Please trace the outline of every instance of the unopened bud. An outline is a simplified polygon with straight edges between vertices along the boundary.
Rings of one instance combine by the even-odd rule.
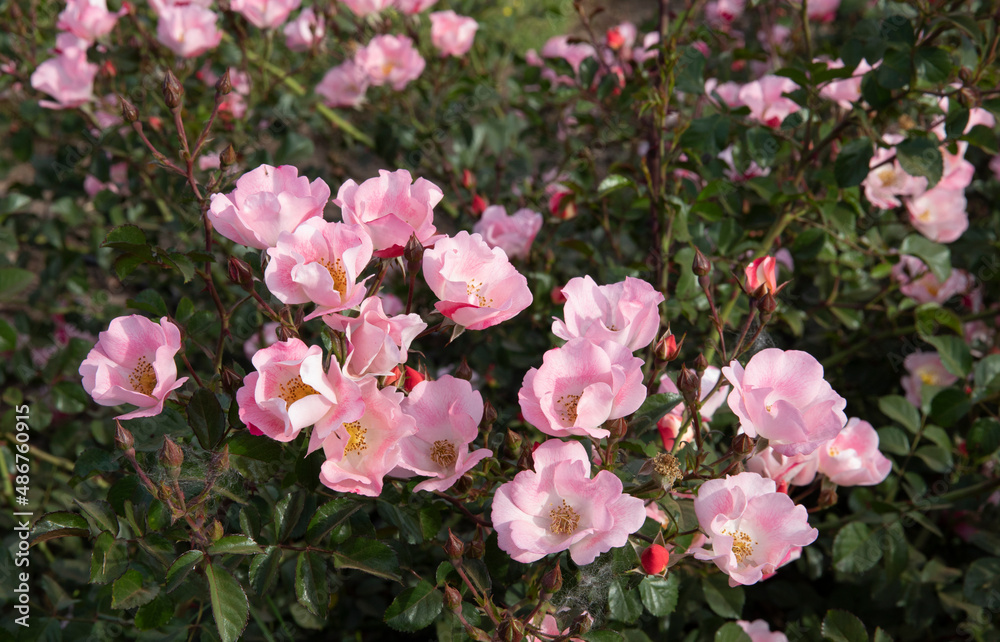
[[[757,306],[761,313],[761,317],[770,317],[776,308],[776,300],[772,293],[766,292],[758,301]]]
[[[585,611],[574,620],[571,626],[570,634],[573,636],[577,636],[585,634],[590,631],[594,623],[594,618],[589,613]]]
[[[695,248],[695,256],[692,262],[692,270],[695,275],[700,277],[707,276],[711,270],[711,264],[705,255],[697,248]]]
[[[459,495],[463,495],[469,491],[474,484],[474,479],[470,474],[466,473],[461,476],[455,483],[453,487],[455,489],[455,493]]]
[[[561,588],[563,583],[560,565],[557,563],[554,568],[545,574],[542,579],[542,588],[546,593],[553,594],[557,593]]]
[[[627,434],[628,424],[626,418],[617,418],[619,419],[612,420],[609,425],[610,438],[614,440],[620,440]]]
[[[509,614],[497,627],[498,639],[502,642],[520,642],[524,636],[524,626],[521,621]]]
[[[224,530],[222,525],[218,520],[214,520],[208,528],[208,536],[212,542],[216,542],[224,536]]]
[[[134,105],[123,97],[119,96],[122,117],[125,123],[131,124],[137,121],[139,116],[137,110]]]
[[[285,325],[280,325],[275,332],[277,337],[279,341],[284,342],[294,338],[298,337],[296,330]]]
[[[248,263],[236,257],[230,257],[228,264],[229,279],[239,285],[245,290],[249,292],[253,291],[254,285],[254,279],[252,269]]]
[[[740,433],[734,437],[731,446],[733,452],[740,456],[746,455],[752,452],[756,446],[755,440],[744,433]]]
[[[475,559],[480,559],[484,556],[485,550],[485,544],[482,539],[478,537],[474,539],[466,546],[465,555],[470,558]]]
[[[183,452],[177,444],[168,437],[164,437],[163,445],[158,454],[158,458],[161,465],[169,469],[178,469],[182,464],[184,460]]]
[[[751,298],[757,301],[761,299],[767,292],[767,284],[761,284],[750,293]]]
[[[506,434],[505,443],[508,449],[512,452],[518,452],[523,441],[523,437],[517,433],[509,429]]]
[[[130,431],[122,426],[121,421],[116,421],[115,440],[116,446],[123,451],[134,450],[134,439]]]
[[[677,387],[687,402],[697,401],[700,391],[700,378],[696,372],[687,368],[683,365],[677,379]]]
[[[835,485],[835,487],[823,488],[820,492],[817,504],[819,508],[824,508],[832,506],[836,504],[838,500],[838,498]]]
[[[419,269],[423,257],[424,247],[414,232],[410,237],[404,247],[403,255],[408,264],[407,266],[411,271]]]
[[[462,184],[466,189],[470,189],[475,187],[476,183],[476,179],[474,174],[468,169],[464,169],[462,173]]]
[[[225,96],[231,92],[233,87],[232,86],[229,69],[227,68],[217,82],[215,86],[217,94],[221,96]]]
[[[212,460],[212,467],[220,473],[226,472],[230,466],[229,448],[228,444],[225,444],[222,449],[214,454]]]
[[[221,382],[224,389],[231,394],[242,386],[243,380],[235,371],[228,367],[223,367],[221,374]]]
[[[162,86],[162,92],[165,103],[171,110],[179,108],[182,102],[182,98],[184,93],[183,87],[174,74],[168,69],[165,74]]]
[[[462,597],[460,592],[450,585],[445,584],[444,593],[444,606],[452,612],[457,614],[461,612],[462,604]]]
[[[961,105],[969,108],[977,106],[980,102],[981,97],[977,89],[971,86],[964,86],[957,93],[957,97]]]
[[[221,169],[225,169],[233,165],[237,162],[237,154],[231,143],[219,154],[220,166]]]
[[[517,463],[517,468],[520,470],[533,470],[533,450],[528,444],[524,444],[521,450]]]
[[[662,573],[666,568],[669,561],[669,553],[664,546],[657,544],[652,544],[642,552],[640,559],[642,567],[645,572],[650,575],[657,575]]]
[[[662,362],[669,362],[675,360],[679,356],[683,340],[682,338],[681,345],[678,345],[675,335],[668,331],[657,343],[655,347],[655,357]]]
[[[460,560],[464,553],[465,546],[461,539],[459,538],[449,529],[447,542],[445,543],[444,548],[446,553],[451,560]]]
[[[473,372],[471,368],[468,364],[465,358],[463,357],[462,363],[457,367],[455,371],[453,376],[456,378],[461,379],[468,381],[472,379]]]
[[[703,354],[699,353],[695,360],[694,365],[696,371],[700,376],[705,372],[708,366],[707,360]]]
[[[479,195],[477,194],[473,196],[471,204],[471,211],[474,216],[478,216],[482,214],[488,206],[487,202]]]
[[[484,410],[482,419],[480,423],[480,428],[484,430],[492,426],[496,421],[498,417],[498,414],[494,406],[487,400],[484,404]]]

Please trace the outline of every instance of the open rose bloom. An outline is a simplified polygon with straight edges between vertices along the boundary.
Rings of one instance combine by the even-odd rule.
[[[730,586],[755,584],[784,564],[793,547],[804,547],[815,541],[818,536],[818,530],[809,526],[807,509],[803,506],[796,505],[788,495],[778,492],[774,481],[751,472],[746,472],[724,478],[705,481],[699,489],[694,505],[699,524],[708,539],[702,548],[693,550],[695,558],[713,562],[728,575]]]
[[[301,4],[301,0],[231,0],[230,9],[241,14],[252,24],[261,29],[271,29],[281,25],[287,20],[291,12]]]
[[[796,83],[785,77],[766,75],[756,81],[750,82],[741,88],[738,95],[740,102],[751,109],[751,118],[773,129],[779,128],[786,117],[800,109],[799,105],[782,94],[793,92],[799,88]]]
[[[492,506],[492,523],[497,532],[499,547],[520,562],[534,562],[549,554],[568,549],[574,562],[579,565],[591,564],[601,553],[627,544],[628,536],[644,524],[646,513],[643,500],[624,494],[621,480],[609,471],[600,471],[591,479],[591,464],[585,448],[578,442],[548,440],[533,452],[534,470],[523,471],[497,489]]]
[[[772,632],[767,622],[762,619],[751,621],[737,620],[737,623],[749,637],[752,642],[788,642],[788,638],[784,633],[778,632]]]
[[[474,19],[458,15],[453,10],[430,13],[432,43],[441,52],[442,56],[453,56],[460,57],[466,54],[472,46],[475,35],[479,25]]]
[[[97,343],[80,366],[79,373],[83,379],[83,388],[102,406],[133,405],[139,409],[115,417],[120,420],[154,416],[162,412],[164,402],[169,393],[183,385],[188,377],[178,379],[174,357],[181,347],[180,330],[166,318],[162,318],[158,324],[140,315],[131,315],[112,319],[107,331],[101,332]]]
[[[388,34],[376,36],[364,47],[357,50],[354,59],[355,64],[366,73],[371,84],[377,86],[388,84],[396,91],[401,91],[407,84],[420,77],[427,63],[420,55],[409,37]]]
[[[316,93],[323,98],[326,105],[332,107],[358,107],[364,103],[369,81],[368,76],[353,61],[349,60],[328,70],[315,89]]]
[[[566,301],[564,308],[564,320],[554,318],[551,331],[558,337],[568,340],[579,337],[584,337],[599,342],[607,340],[622,344],[632,351],[647,347],[656,336],[660,326],[659,305],[665,297],[644,280],[628,277],[622,282],[600,286],[589,275],[573,278],[561,289]]]
[[[842,486],[873,485],[880,483],[887,477],[892,467],[891,463],[879,450],[879,437],[873,426],[868,422],[855,417],[850,419],[845,427],[838,436],[818,449],[818,469],[835,483]]]
[[[400,364],[406,362],[409,345],[428,325],[416,314],[402,314],[390,317],[386,315],[380,297],[370,297],[361,304],[358,316],[352,317],[336,314],[323,317],[324,322],[336,331],[345,333],[348,345],[348,352],[343,365],[343,371],[351,377],[360,378],[366,375],[388,375]]]
[[[195,57],[214,49],[218,46],[222,38],[222,31],[217,27],[218,14],[197,4],[167,5],[159,13],[159,19],[157,25],[157,39],[178,56],[186,58]]]
[[[486,207],[472,231],[480,234],[489,247],[501,247],[510,259],[520,258],[527,259],[530,253],[531,246],[542,226],[543,220],[541,214],[529,209],[520,209],[511,215],[507,215],[505,207],[497,205]]]
[[[55,101],[45,100],[38,101],[41,107],[58,110],[78,107],[94,100],[93,87],[98,70],[98,65],[88,62],[85,49],[73,48],[64,51],[57,56],[41,63],[31,75],[31,86],[35,89],[50,95]]]
[[[901,383],[908,401],[918,408],[922,406],[922,392],[923,386],[947,387],[958,381],[958,377],[948,371],[943,364],[941,359],[937,352],[926,352],[918,351],[910,354],[905,357],[903,364],[907,374],[902,378]]]
[[[68,0],[65,9],[58,15],[57,28],[71,33],[89,42],[93,42],[111,32],[115,25],[120,14],[108,11],[106,0]]]

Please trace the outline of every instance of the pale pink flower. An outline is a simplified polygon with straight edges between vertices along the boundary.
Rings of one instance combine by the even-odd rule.
[[[222,33],[217,26],[218,15],[214,12],[196,4],[166,6],[160,11],[157,27],[157,40],[178,56],[189,58],[198,56],[217,47],[222,40]]]
[[[94,100],[93,87],[98,70],[98,65],[88,62],[84,49],[73,48],[65,50],[57,57],[46,60],[39,65],[31,75],[31,86],[35,89],[50,95],[56,101],[44,100],[39,101],[39,105],[44,108],[58,110],[78,107]]]
[[[508,216],[504,207],[499,205],[494,205],[486,208],[472,230],[480,234],[489,247],[501,247],[509,258],[528,258],[532,243],[540,230],[543,222],[543,217],[538,213],[529,209],[521,209]]]
[[[412,15],[422,12],[436,4],[438,0],[395,0],[394,5],[396,9],[405,14]]]
[[[416,313],[389,317],[384,312],[381,299],[377,296],[367,298],[361,303],[358,317],[348,317],[338,314],[323,316],[324,323],[336,331],[345,333],[349,347],[343,366],[344,372],[350,376],[358,378],[368,375],[389,375],[398,364],[406,362],[410,344],[427,326]]]
[[[709,78],[705,83],[705,94],[715,102],[715,97],[713,91],[729,108],[735,108],[740,107],[742,103],[739,97],[741,86],[736,83],[731,81],[720,83],[714,78]]]
[[[868,422],[853,416],[838,436],[818,449],[818,457],[819,471],[840,486],[877,485],[886,479],[893,465],[879,450],[879,437],[873,426]]]
[[[655,502],[651,502],[645,505],[646,517],[655,521],[665,527],[670,523],[670,519],[666,512]]]
[[[747,291],[753,293],[759,288],[763,287],[765,291],[773,294],[777,288],[776,277],[776,258],[769,256],[766,256],[755,259],[745,267],[746,287]]]
[[[231,10],[240,13],[252,24],[261,29],[272,29],[284,23],[288,18],[291,12],[301,4],[301,0],[231,0],[230,5]]]
[[[511,264],[502,248],[490,248],[480,235],[461,231],[456,236],[439,240],[433,248],[426,249],[423,256],[422,273],[429,287],[439,300],[434,306],[440,313],[469,330],[480,330],[496,325],[513,317],[528,307],[533,299],[525,278]]]
[[[317,15],[314,9],[311,5],[300,12],[296,19],[286,24],[283,30],[285,37],[286,46],[293,51],[308,51],[325,37],[325,17],[321,14]]]
[[[472,18],[458,15],[452,10],[429,13],[431,24],[431,37],[433,45],[441,52],[442,56],[450,55],[460,57],[466,54],[472,46],[479,24]]]
[[[393,316],[404,313],[405,305],[401,299],[397,296],[383,291],[377,295],[382,301],[384,311],[386,315]]]
[[[767,622],[762,619],[751,621],[737,620],[736,622],[750,638],[751,642],[788,642],[788,638],[784,633],[778,632],[772,632]]]
[[[379,12],[394,5],[396,0],[342,0],[343,4],[347,5],[350,10],[357,16],[362,17]]]
[[[570,43],[568,35],[558,35],[550,38],[542,48],[540,53],[543,58],[561,58],[567,61],[571,66],[575,72],[579,72],[579,67],[583,60],[589,57],[596,57],[597,53],[591,44],[583,43]]]
[[[718,158],[724,162],[728,167],[723,171],[727,178],[732,181],[742,183],[757,177],[768,176],[770,173],[770,168],[761,168],[755,161],[751,161],[749,165],[746,169],[741,171],[737,169],[734,157],[734,146],[731,145],[718,154]]]
[[[165,10],[173,7],[193,5],[208,9],[213,4],[213,0],[149,0],[150,5],[158,16],[162,15]]]
[[[534,562],[549,554],[569,549],[571,558],[578,565],[590,564],[603,552],[626,545],[629,535],[639,529],[645,521],[644,501],[623,493],[623,484],[615,474],[603,469],[590,479],[591,465],[586,451],[582,443],[547,440],[533,452],[534,470],[520,471],[512,481],[503,484],[496,491],[492,507],[492,523],[497,532],[499,547],[517,561],[525,563]]]
[[[211,204],[207,215],[216,230],[226,238],[246,246],[261,249],[274,247],[281,232],[294,232],[299,225],[310,218],[322,217],[325,206],[330,199],[330,189],[322,179],[317,179],[310,184],[308,178],[298,176],[298,169],[290,165],[275,167],[265,164],[241,176],[237,181],[235,190],[227,195],[216,193],[211,196]]]
[[[796,505],[788,495],[777,492],[775,482],[750,471],[722,479],[714,479],[704,482],[699,489],[694,505],[699,524],[708,539],[704,547],[692,550],[696,559],[713,562],[729,576],[730,586],[755,584],[784,563],[792,547],[809,545],[818,537],[818,530],[809,526],[807,509],[803,506]]]
[[[719,389],[712,393],[721,375],[721,370],[714,366],[708,366],[700,378],[699,397],[701,403],[699,414],[703,422],[709,422],[717,411],[726,401],[730,389],[729,385],[721,385]],[[657,427],[666,450],[671,450],[675,441],[678,437],[678,432],[683,422],[686,406],[682,401],[659,420]],[[677,386],[667,373],[661,376],[657,393],[679,393]],[[681,438],[682,442],[689,442],[693,437],[693,433],[689,427]]]
[[[655,338],[661,324],[659,306],[665,297],[646,281],[630,277],[621,282],[600,286],[588,275],[581,277],[574,277],[561,290],[566,299],[564,310],[565,321],[554,318],[552,332],[558,337],[567,340],[578,337],[585,337],[598,342],[608,340],[622,344],[633,351],[646,347]]]
[[[846,110],[850,110],[855,102],[861,98],[861,83],[864,75],[873,68],[863,58],[852,73],[852,77],[831,81],[820,89],[820,95],[832,101],[837,102],[840,107]],[[826,62],[829,69],[839,69],[845,67],[841,59]]]
[[[727,403],[740,420],[740,426],[749,437],[765,437],[773,449],[783,455],[808,454],[840,432],[847,420],[843,411],[847,401],[834,391],[823,377],[823,366],[807,352],[769,348],[756,353],[744,367],[734,360],[721,371],[734,386]]]
[[[906,202],[910,223],[922,234],[930,240],[941,243],[950,243],[956,240],[965,232],[969,225],[966,199],[962,190],[947,190],[936,187]]]
[[[87,175],[84,180],[84,189],[89,196],[93,197],[102,190],[107,190],[115,194],[128,193],[128,165],[125,161],[111,165],[109,169],[109,182],[103,182],[93,175]]]
[[[742,104],[750,108],[750,117],[755,120],[771,128],[779,128],[784,119],[792,113],[796,112],[801,108],[794,101],[782,95],[797,90],[799,86],[788,78],[771,75],[766,75],[758,80],[749,83],[740,88],[738,97]]]
[[[874,205],[883,209],[892,209],[901,205],[898,196],[917,196],[923,193],[927,188],[927,179],[923,177],[915,177],[906,173],[895,158],[896,154],[894,148],[877,148],[869,164],[872,170],[862,183],[865,189],[865,196]],[[892,145],[902,142],[904,136],[889,133],[884,135],[885,141]],[[885,163],[892,157],[892,162]]]
[[[323,352],[319,346],[308,346],[298,338],[292,338],[271,345],[258,351],[252,359],[255,371],[246,375],[243,386],[236,393],[240,419],[253,434],[262,434],[281,442],[293,441],[303,429],[324,420],[351,420],[361,413],[360,391],[356,383],[341,373],[339,366],[334,359],[328,372],[323,370]]]
[[[942,283],[919,258],[907,255],[902,255],[899,262],[892,269],[892,277],[900,283],[900,292],[920,303],[936,302],[942,305],[954,296],[965,293],[972,284],[972,280],[968,272],[958,269],[953,269],[947,279]]]
[[[179,328],[165,317],[158,324],[138,314],[114,318],[106,331],[101,332],[97,343],[79,367],[83,388],[101,406],[134,405],[139,409],[115,417],[120,420],[154,416],[162,412],[164,401],[169,394],[187,381],[187,376],[178,380],[174,357],[182,346]]]
[[[326,459],[321,468],[320,481],[326,486],[338,492],[349,492],[376,498],[381,493],[384,477],[401,463],[401,441],[416,432],[416,420],[403,412],[400,405],[404,395],[393,387],[379,389],[375,377],[367,377],[359,381],[364,407],[364,413],[356,419],[329,426],[329,435],[322,444]]]
[[[657,31],[645,34],[641,44],[635,47],[632,53],[632,57],[633,61],[640,65],[651,58],[655,58],[658,54],[658,46],[660,42],[660,35]]]
[[[356,307],[364,300],[366,293],[365,283],[358,278],[372,257],[372,243],[362,226],[326,221],[318,216],[306,220],[292,232],[282,231],[277,238],[276,246],[267,250],[270,260],[265,271],[265,283],[274,296],[286,304],[316,303],[318,309],[309,318]]]
[[[556,437],[587,436],[599,439],[609,436],[609,431],[601,426],[608,420],[627,416],[639,408],[646,396],[646,390],[642,384],[641,359],[634,357],[627,347],[608,340],[598,343],[584,337],[571,340],[561,347],[549,350],[543,355],[543,365],[539,368],[532,368],[526,373],[518,397],[524,419],[542,432]]]
[[[769,446],[751,456],[745,463],[747,471],[756,473],[781,485],[803,486],[812,483],[818,471],[819,452],[828,444],[824,444],[811,453],[785,456],[777,453]]]
[[[906,393],[906,399],[917,408],[921,407],[923,386],[947,387],[958,381],[958,377],[949,372],[944,366],[937,352],[928,352],[916,351],[905,357],[903,364],[907,372],[900,381]]]
[[[360,184],[349,179],[340,188],[333,202],[341,208],[345,222],[362,225],[371,237],[375,256],[383,258],[401,256],[408,241],[413,234],[425,246],[431,246],[444,235],[437,235],[433,220],[433,208],[443,197],[442,189],[420,177],[414,183],[408,170],[401,169],[396,171],[379,170],[380,177],[369,179]]]
[[[59,15],[56,26],[59,29],[70,32],[88,42],[92,42],[108,34],[114,27],[120,14],[111,12],[107,8],[106,0],[67,0],[67,5]]]
[[[488,449],[477,449],[470,453],[469,447],[479,434],[478,427],[484,412],[484,405],[480,392],[473,390],[470,382],[447,375],[435,380],[425,380],[416,384],[401,405],[403,412],[415,419],[418,431],[403,440],[401,466],[419,475],[431,477],[415,486],[414,491],[443,491],[448,489],[463,475],[493,453]]]
[[[316,88],[316,93],[323,98],[326,105],[332,107],[358,107],[364,103],[369,81],[367,74],[357,65],[351,59],[328,70]]]
[[[707,21],[713,24],[721,26],[727,26],[742,16],[745,10],[746,0],[714,0],[706,5],[705,9]]]
[[[808,19],[826,23],[831,22],[835,19],[837,10],[842,0],[809,0],[806,11]]]
[[[370,84],[377,86],[390,84],[394,90],[400,91],[410,82],[417,79],[423,71],[426,63],[420,55],[409,37],[387,34],[376,36],[364,47],[358,49],[355,53],[354,62],[368,77]]]

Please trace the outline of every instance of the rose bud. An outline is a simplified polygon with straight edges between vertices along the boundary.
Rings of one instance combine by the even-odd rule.
[[[659,575],[666,569],[669,559],[669,552],[662,546],[658,544],[652,544],[641,553],[641,564],[645,572],[650,575]]]

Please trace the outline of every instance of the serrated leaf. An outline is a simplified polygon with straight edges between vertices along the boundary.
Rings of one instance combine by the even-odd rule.
[[[302,552],[297,555],[295,582],[295,589],[298,602],[310,612],[319,617],[326,618],[329,601],[329,586],[326,573],[326,563],[319,555],[311,552]]]
[[[160,588],[157,584],[146,584],[142,575],[138,570],[130,569],[117,579],[112,586],[112,609],[129,609],[141,606],[150,602],[159,594]]]
[[[277,576],[282,556],[280,548],[270,545],[263,554],[255,556],[251,562],[248,576],[251,587],[257,595],[263,596],[270,588]]]
[[[223,567],[215,565],[209,565],[206,569],[213,615],[222,642],[236,642],[245,628],[249,617],[249,603],[245,593],[237,580]]]
[[[684,400],[679,393],[660,393],[648,396],[640,407],[629,420],[629,431],[631,435],[639,435],[650,430],[655,427],[658,421]]]
[[[721,617],[729,619],[741,619],[745,599],[745,595],[742,587],[729,587],[728,575],[716,573],[702,578],[702,587],[706,602],[713,612]]]
[[[919,430],[921,426],[921,421],[919,412],[906,398],[894,395],[879,398],[879,408],[882,413],[891,419],[897,422],[912,433],[916,434]]]
[[[838,154],[834,166],[834,173],[839,187],[843,188],[857,186],[866,178],[869,172],[869,165],[874,153],[874,148],[870,139],[859,139],[847,143]]]
[[[223,436],[226,425],[225,417],[220,404],[214,392],[204,388],[195,391],[188,404],[186,411],[189,424],[202,447],[206,450],[213,450]]]
[[[336,568],[349,568],[363,571],[377,576],[399,581],[397,555],[388,545],[381,542],[365,538],[356,538],[350,540],[338,551],[334,553],[334,561]]]
[[[822,625],[822,634],[825,638],[834,642],[868,642],[867,632],[863,623],[854,615],[844,610],[829,610],[824,618]]]
[[[139,608],[136,613],[134,622],[137,629],[141,631],[157,629],[169,623],[173,617],[175,607],[172,599],[167,594],[160,594],[155,599]]]
[[[95,539],[92,556],[90,582],[94,584],[106,584],[119,578],[127,569],[129,560],[127,543],[123,540],[118,540],[109,532],[103,532]]]
[[[854,522],[844,526],[836,535],[833,545],[833,557],[834,567],[839,571],[847,573],[861,573],[874,567],[882,557],[883,553],[882,547],[878,538],[873,536],[872,532],[868,526],[859,522]]]
[[[386,611],[384,621],[393,629],[403,632],[415,632],[430,625],[441,612],[443,605],[443,594],[427,581],[421,581],[416,586],[406,589],[395,598]]]
[[[956,336],[943,335],[939,336],[924,337],[925,340],[936,348],[943,364],[947,371],[963,380],[972,371],[972,355],[964,339]]]
[[[298,522],[305,505],[305,494],[298,492],[294,492],[287,495],[277,502],[275,506],[274,523],[278,542],[284,541],[288,538]]]
[[[207,552],[211,555],[231,554],[244,555],[258,554],[263,552],[263,549],[251,538],[245,535],[240,534],[222,537],[211,545]]]
[[[728,622],[719,628],[716,632],[713,638],[714,642],[752,642],[750,636],[735,622]]]
[[[610,618],[626,623],[635,622],[641,615],[643,611],[643,605],[637,591],[629,587],[626,579],[620,576],[613,579],[609,588],[608,603]]]
[[[180,555],[169,567],[166,574],[164,584],[166,592],[170,592],[180,585],[194,567],[201,562],[205,554],[200,550],[192,549]]]
[[[916,49],[914,59],[918,71],[930,84],[939,84],[947,81],[953,66],[951,58],[946,51],[937,47],[923,46]]]
[[[120,528],[118,518],[110,504],[104,500],[99,500],[92,502],[82,502],[78,500],[74,500],[81,509],[85,518],[92,522],[95,528],[95,534],[105,531],[109,532],[116,537],[120,534]]]
[[[114,228],[108,232],[102,245],[108,247],[112,247],[116,244],[145,245],[147,241],[145,234],[139,227],[129,224],[125,224]]]
[[[311,542],[318,542],[323,539],[335,528],[348,519],[356,511],[362,506],[359,502],[346,497],[341,497],[331,501],[318,508],[310,520],[306,533],[306,539]]]
[[[928,190],[940,181],[943,173],[943,159],[939,147],[939,141],[925,138],[909,138],[896,146],[897,159],[905,172],[912,176],[922,176],[928,178]]]
[[[671,573],[666,577],[654,575],[648,575],[639,583],[639,590],[642,603],[651,614],[658,617],[663,617],[671,614],[676,607],[679,594],[680,579],[676,573]]]
[[[73,513],[60,511],[43,515],[34,525],[29,536],[29,541],[32,546],[38,543],[61,537],[74,536],[89,536],[89,524],[83,516]]]

